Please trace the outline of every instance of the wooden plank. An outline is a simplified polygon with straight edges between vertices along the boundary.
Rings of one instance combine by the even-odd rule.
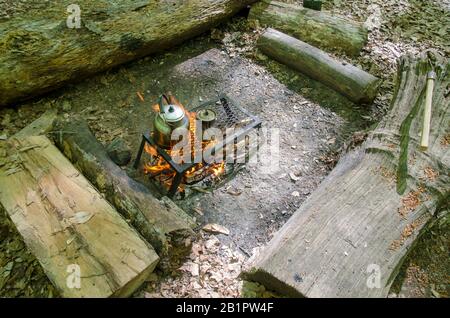
[[[142,283],[158,262],[158,257],[151,246],[141,239],[117,212],[73,166],[45,136],[32,136],[0,142],[1,165],[0,170],[0,202],[2,207],[8,214],[22,236],[27,246],[36,257],[47,275],[63,297],[93,297],[128,296]],[[76,274],[76,266],[80,266],[80,288],[77,287]]]
[[[190,253],[192,244],[195,239],[195,234],[192,229],[196,224],[187,214],[169,199],[167,201],[159,200],[142,184],[130,178],[127,173],[114,163],[108,156],[105,148],[94,136],[85,121],[72,118],[67,121],[61,121],[57,126],[58,133],[54,135],[56,143],[63,152],[75,165],[117,209],[141,234],[156,250],[161,259],[158,267],[165,271],[169,271],[178,266],[180,261]]]
[[[18,14],[0,24],[0,106],[33,97],[55,89],[68,82],[79,81],[85,77],[111,68],[120,64],[169,48],[206,31],[233,15],[255,0],[232,0],[144,1],[77,0],[76,4],[80,8],[79,28],[65,21],[73,22],[67,11],[69,2],[54,2],[44,9],[38,5],[28,10],[26,14]]]
[[[424,54],[419,58],[409,56],[401,58],[397,86],[392,109],[385,119],[369,137],[362,148],[343,157],[329,176],[274,237],[267,247],[260,254],[247,274],[247,279],[259,282],[272,289],[295,296],[318,297],[386,297],[403,260],[419,235],[425,231],[437,220],[449,216],[450,153],[449,149],[450,131],[450,100],[447,90],[450,80],[448,76],[449,62],[442,57]],[[421,151],[418,135],[421,129],[426,82],[430,64],[438,74],[434,94],[430,147],[426,153]]]
[[[371,103],[376,96],[380,81],[378,78],[350,64],[341,62],[333,58],[323,51],[297,39],[287,35],[274,29],[268,29],[258,40],[258,47],[262,52],[284,64],[289,66],[326,85],[357,103]]]
[[[311,10],[299,5],[280,2],[276,1],[264,0],[252,6],[248,19],[254,19],[259,21],[261,25],[275,28],[305,42],[329,51],[340,51],[352,56],[358,55],[367,42],[368,38],[368,30],[361,24],[344,17],[333,15],[327,12]]]

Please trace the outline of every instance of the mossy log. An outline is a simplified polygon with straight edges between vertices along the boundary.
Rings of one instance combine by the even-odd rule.
[[[259,49],[264,53],[280,62],[293,68],[326,85],[357,103],[371,103],[376,96],[380,81],[378,78],[350,64],[339,61],[333,58],[323,51],[308,44],[274,29],[270,28],[260,36],[257,44]]]
[[[166,49],[198,35],[230,17],[255,0],[200,0],[178,1],[169,0],[157,1],[130,1],[80,0],[76,2],[80,9],[81,28],[69,28],[66,22],[68,18],[67,7],[70,3],[64,1],[31,9],[25,14],[17,15],[0,23],[0,106],[5,105],[50,91],[68,82],[78,81],[84,77],[146,55]]]
[[[54,136],[56,144],[62,151],[74,164],[96,187],[137,230],[154,247],[161,259],[159,267],[164,270],[169,270],[177,266],[184,257],[189,254],[195,235],[192,229],[194,223],[189,216],[169,199],[159,200],[151,194],[149,190],[142,184],[132,179],[118,166],[110,159],[104,147],[94,136],[85,121],[71,119],[67,122],[59,120]]]
[[[406,56],[400,59],[396,90],[391,110],[360,148],[345,155],[327,178],[274,237],[256,259],[251,268],[246,274],[247,279],[262,283],[268,288],[294,296],[319,297],[386,297],[404,259],[419,235],[428,229],[438,219],[449,216],[450,176],[450,116],[449,77],[450,65],[446,59],[430,53],[418,57]],[[426,152],[421,152],[419,133],[422,127],[427,75],[431,64],[438,75],[433,96],[430,146]]]
[[[6,211],[29,249],[39,262],[47,276],[63,297],[92,297],[129,296],[142,284],[155,267],[159,259],[153,248],[141,238],[137,232],[129,226],[123,218],[45,136],[22,136],[14,137],[6,141],[0,141],[0,207]]]
[[[329,51],[338,51],[343,52],[350,56],[357,56],[365,45],[368,39],[368,30],[361,24],[351,20],[322,11],[317,11],[305,8],[302,6],[275,1],[263,0],[252,6],[250,12],[249,19],[254,19],[259,21],[261,25],[275,28],[310,44]]]

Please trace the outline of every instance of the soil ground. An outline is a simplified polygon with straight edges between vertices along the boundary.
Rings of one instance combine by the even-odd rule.
[[[170,51],[125,65],[28,102],[0,110],[0,135],[10,136],[25,126],[49,108],[57,108],[63,117],[79,116],[87,120],[99,140],[106,144],[116,137],[122,137],[136,154],[141,133],[149,129],[152,118],[151,108],[160,93],[169,90],[189,109],[222,93],[226,93],[241,103],[244,108],[261,117],[264,127],[279,128],[281,153],[280,170],[273,174],[262,173],[255,167],[246,167],[233,178],[208,194],[202,193],[177,203],[198,220],[199,228],[205,223],[217,223],[229,229],[230,235],[211,235],[203,232],[189,259],[181,269],[166,277],[153,275],[136,296],[155,297],[217,296],[236,297],[240,295],[241,283],[237,277],[244,262],[253,253],[253,249],[265,244],[296,210],[332,168],[340,153],[362,140],[365,131],[371,128],[386,113],[392,96],[397,57],[407,52],[415,53],[425,48],[434,48],[445,54],[449,53],[448,34],[441,34],[442,25],[448,24],[450,2],[392,1],[334,1],[325,2],[324,7],[362,22],[381,9],[381,23],[372,27],[368,44],[361,56],[352,60],[341,57],[384,79],[380,93],[373,105],[357,106],[321,84],[311,80],[264,56],[254,48],[254,41],[261,30],[243,17],[237,17],[213,30]],[[393,296],[408,297],[449,297],[449,223],[437,225],[421,239],[406,261],[393,288]],[[14,227],[3,213],[0,217],[0,297],[50,297],[58,295],[33,256],[28,252]],[[15,2],[0,1],[0,7],[7,6],[9,14],[13,15]],[[21,2],[17,10],[26,10],[26,5]]]

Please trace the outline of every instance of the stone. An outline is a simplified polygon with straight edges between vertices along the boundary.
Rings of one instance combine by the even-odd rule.
[[[116,163],[117,165],[122,166],[126,165],[130,162],[131,158],[131,151],[125,142],[122,138],[115,138],[106,148],[108,154],[112,161]]]

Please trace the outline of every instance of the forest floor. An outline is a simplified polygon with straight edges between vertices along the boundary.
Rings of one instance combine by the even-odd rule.
[[[205,34],[163,54],[145,58],[64,88],[40,98],[6,109],[0,109],[0,137],[11,136],[50,108],[56,108],[65,117],[79,116],[87,120],[99,140],[106,144],[116,137],[124,138],[135,154],[140,140],[140,134],[147,129],[152,117],[150,108],[161,91],[170,90],[183,102],[189,101],[191,108],[223,92],[239,99],[244,107],[260,116],[268,127],[280,127],[280,146],[288,161],[282,163],[282,170],[275,176],[262,175],[250,167],[242,170],[231,180],[208,194],[202,194],[177,203],[198,220],[199,228],[206,223],[217,223],[230,229],[230,235],[213,235],[202,231],[187,262],[178,270],[167,277],[155,272],[135,297],[240,297],[242,284],[238,276],[242,267],[255,249],[263,246],[297,209],[328,173],[343,151],[362,141],[361,137],[381,119],[388,109],[393,93],[397,58],[406,53],[417,53],[425,49],[434,48],[448,57],[450,53],[450,39],[445,27],[450,19],[450,0],[433,1],[407,0],[360,0],[356,1],[328,0],[323,8],[365,23],[371,30],[368,43],[360,56],[353,59],[343,56],[336,57],[346,60],[383,79],[382,87],[372,106],[357,106],[325,87],[280,64],[269,59],[255,49],[255,40],[261,31],[258,26],[242,17],[237,17]],[[422,237],[405,262],[392,288],[392,297],[448,297],[450,292],[449,223],[436,225]],[[34,257],[28,252],[15,228],[5,215],[0,215],[0,297],[51,297],[57,294]],[[26,9],[26,3],[0,0],[0,8],[7,7],[8,14],[13,15]],[[297,174],[294,179],[288,174],[293,170]],[[246,291],[251,290],[259,286],[247,286]]]

